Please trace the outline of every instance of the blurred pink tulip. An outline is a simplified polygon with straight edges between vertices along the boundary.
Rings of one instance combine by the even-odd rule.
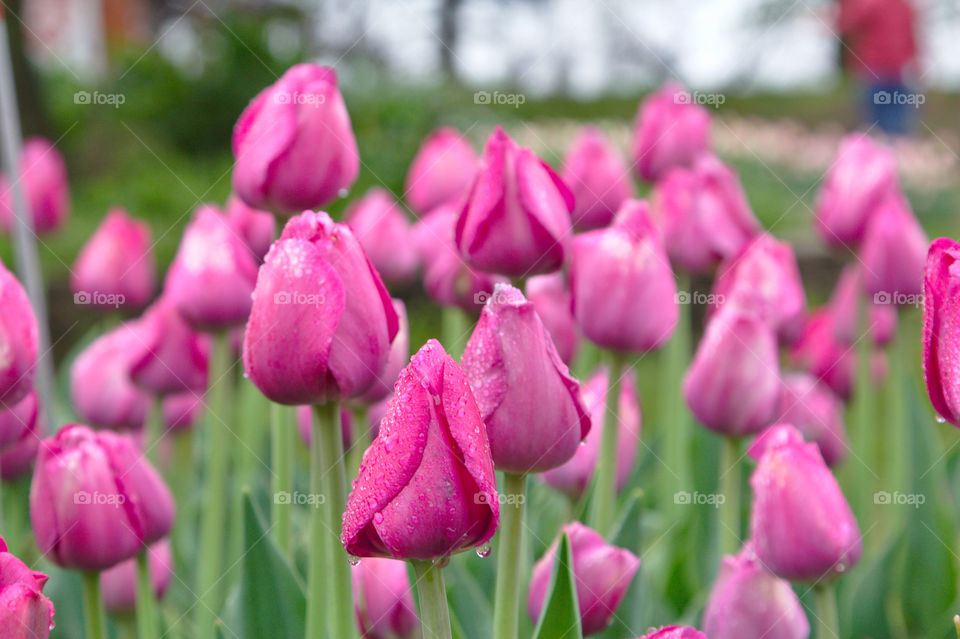
[[[32,216],[32,230],[39,235],[54,232],[63,226],[69,214],[70,202],[66,166],[63,158],[51,142],[43,138],[35,137],[25,140],[20,157],[20,185],[23,191],[27,207]],[[3,175],[0,179],[0,224],[5,232],[11,233],[14,225],[13,194],[12,188],[7,177]]]
[[[0,262],[0,347],[0,353],[4,354],[0,360],[0,408],[13,406],[26,396],[33,388],[36,371],[38,348],[38,325],[27,294],[14,275]]]
[[[16,404],[0,406],[0,451],[4,451],[18,442],[28,432],[32,430],[32,425],[37,421],[39,413],[38,398],[35,390],[32,390]]]
[[[30,392],[26,397],[13,407],[0,412],[0,435],[3,439],[2,449],[0,449],[0,476],[4,480],[16,479],[30,471],[36,456],[40,441],[44,435],[44,426],[35,390]]]
[[[641,639],[707,639],[707,635],[691,627],[681,626],[667,626],[653,631],[643,636]]]
[[[45,574],[31,570],[24,562],[10,553],[4,540],[0,537],[0,635],[5,639],[46,639],[54,626],[55,605],[41,592],[48,578]]]
[[[634,190],[629,168],[621,154],[603,135],[597,128],[585,127],[574,141],[565,156],[562,175],[565,183],[570,187],[574,197],[575,205],[572,216],[575,229],[580,231],[603,227],[609,225],[622,203],[633,196]]]
[[[235,230],[259,263],[261,263],[275,238],[276,232],[276,218],[272,213],[250,207],[238,195],[232,194],[226,203],[225,214]]]
[[[828,465],[835,466],[843,462],[847,455],[849,447],[843,421],[844,407],[842,400],[825,384],[812,375],[805,373],[789,373],[784,375],[780,396],[777,421],[795,426],[807,441],[817,444],[824,459]]]
[[[956,366],[960,358],[960,258],[960,244],[950,238],[938,238],[932,243],[928,253],[924,277],[923,337],[922,342],[924,375],[931,403],[941,417],[955,426],[960,426],[960,369]]]
[[[866,327],[876,346],[883,346],[890,342],[895,335],[897,323],[897,311],[892,298],[884,295],[868,296],[865,291],[862,274],[863,268],[858,264],[850,264],[843,269],[829,301],[830,314],[835,337],[842,342],[853,346],[858,340],[861,308],[866,308]]]
[[[135,324],[139,340],[131,344],[130,375],[135,384],[157,395],[163,395],[185,391],[194,391],[201,393],[207,389],[208,365],[210,346],[210,337],[196,331],[188,325],[169,298],[162,297],[153,304]]]
[[[578,329],[572,311],[572,297],[567,283],[562,273],[533,276],[527,280],[525,287],[526,298],[532,302],[537,313],[551,337],[561,359],[567,364],[571,364],[576,353],[579,339]]]
[[[454,128],[442,127],[437,129],[424,140],[409,168],[405,183],[405,198],[410,208],[419,214],[424,215],[442,204],[455,204],[469,191],[477,169],[477,156],[469,142]]]
[[[309,449],[312,438],[312,431],[314,415],[314,407],[311,405],[301,405],[296,407],[296,419],[297,429],[305,447]],[[342,404],[340,411],[340,417],[341,431],[344,450],[348,451],[352,447],[353,433],[353,418],[349,408]]]
[[[403,210],[393,196],[382,188],[373,188],[361,198],[353,202],[345,213],[344,221],[351,229],[380,275],[388,285],[402,285],[408,283],[413,277],[418,267],[418,255],[414,244],[411,239],[411,226]]]
[[[418,632],[419,623],[413,599],[405,561],[371,557],[364,560],[352,567],[354,602],[358,625],[364,639],[414,639],[420,636]]]
[[[852,346],[837,339],[833,328],[835,323],[832,312],[828,307],[811,312],[797,340],[792,344],[788,353],[788,360],[792,365],[808,372],[822,380],[838,395],[845,400],[850,398],[856,366],[856,351]]]
[[[100,578],[104,606],[110,614],[119,615],[134,613],[136,607],[137,558],[131,558],[102,572]],[[173,578],[174,568],[173,557],[169,540],[163,539],[153,544],[147,549],[151,588],[157,600],[162,600]]]
[[[187,390],[165,396],[162,401],[161,412],[164,425],[168,431],[190,430],[206,412],[205,393],[196,391]]]
[[[929,239],[902,195],[886,198],[876,209],[867,227],[860,250],[860,257],[863,263],[863,273],[867,292],[875,301],[903,305],[919,305],[923,282],[923,273]]]
[[[386,398],[393,392],[394,386],[401,370],[408,364],[410,357],[410,336],[406,308],[402,300],[394,298],[391,302],[398,319],[398,330],[392,341],[386,363],[382,372],[359,400],[367,404],[374,404]]]
[[[710,116],[706,109],[690,100],[690,94],[681,86],[675,83],[667,83],[644,100],[638,109],[631,147],[631,155],[638,177],[651,182],[657,181],[669,168],[676,166],[690,166],[697,155],[709,148]]]

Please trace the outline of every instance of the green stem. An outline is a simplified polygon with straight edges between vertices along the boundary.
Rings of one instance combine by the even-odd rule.
[[[839,629],[838,616],[835,590],[833,584],[819,584],[814,588],[818,622],[818,626],[817,639],[839,639]]]
[[[194,428],[173,433],[173,456],[170,467],[170,482],[178,512],[174,524],[173,538],[174,542],[175,557],[179,560],[186,560],[188,566],[193,564],[186,556],[187,549],[192,546],[191,540],[194,534],[196,517],[195,506],[195,500],[190,493],[192,487],[196,485],[195,480],[195,466],[193,462]]]
[[[291,418],[296,408],[271,403],[270,412],[273,500],[272,513],[275,541],[282,552],[290,559],[291,549],[291,505],[278,497],[282,494],[291,495],[293,491],[294,476],[293,467],[293,458],[295,442],[294,424]]]
[[[736,554],[741,542],[740,533],[740,466],[738,462],[740,454],[739,439],[724,437],[719,467],[721,492],[724,498],[724,503],[720,505],[721,521],[719,532],[721,541],[720,546],[722,554]]]
[[[100,586],[100,574],[96,572],[84,572],[82,576],[82,589],[86,635],[86,639],[106,639],[106,621]]]
[[[227,482],[229,466],[229,439],[228,424],[221,423],[231,404],[232,378],[226,373],[230,363],[230,348],[226,332],[215,334],[210,376],[211,383],[206,424],[206,474],[204,507],[201,512],[199,561],[197,587],[199,602],[197,606],[197,639],[214,639],[219,608],[224,554],[224,530],[226,522],[226,509],[230,499]]]
[[[903,372],[912,370],[912,362],[907,353],[905,336],[911,336],[915,334],[908,331],[904,324],[905,314],[901,314],[901,328],[896,332],[890,353],[891,357],[889,369],[889,408],[887,412],[888,420],[886,437],[880,437],[876,445],[883,447],[887,454],[876,467],[887,471],[889,488],[882,489],[904,491],[908,490],[909,474],[907,470],[908,454],[910,443],[907,428],[907,415],[905,393],[906,380]],[[888,521],[892,531],[900,530],[900,523],[904,517],[904,508],[893,508]]]
[[[162,405],[162,396],[158,395],[152,397],[149,403],[147,417],[145,423],[145,434],[144,449],[146,452],[147,458],[156,468],[158,456],[158,446],[163,430]]]
[[[362,461],[362,456],[371,443],[370,426],[368,418],[368,405],[360,403],[352,408],[353,429],[352,427],[352,444],[350,449],[347,453],[348,463],[348,476],[356,476]]]
[[[953,620],[958,639],[960,639],[960,615],[954,615]]]
[[[429,561],[410,560],[415,572],[418,593],[419,597],[420,621],[423,639],[451,639],[452,635],[449,611],[442,572],[442,568]],[[496,639],[501,639],[499,635],[495,635]]]
[[[875,422],[873,414],[873,403],[876,398],[871,377],[870,362],[872,347],[872,340],[868,330],[865,299],[861,299],[858,312],[859,340],[857,344],[857,374],[853,391],[853,449],[871,468],[875,463],[877,451],[876,444]],[[854,505],[855,514],[860,521],[864,521],[872,509],[872,486],[874,479],[870,473],[852,473],[853,464],[847,464],[853,485]]]
[[[616,481],[617,447],[619,418],[618,414],[622,372],[626,358],[622,352],[609,351],[609,379],[599,461],[597,465],[595,481],[593,523],[593,528],[603,535],[609,532],[614,522],[616,506]]]
[[[525,491],[526,477],[505,472],[503,486],[499,494],[507,496],[506,503],[501,507],[497,551],[498,555],[494,615],[494,637],[501,639],[516,639],[518,635],[519,612],[521,589],[523,581],[521,577],[521,552],[523,536],[523,508],[526,497]]]
[[[690,485],[690,453],[692,430],[692,422],[682,392],[682,380],[691,357],[690,304],[681,304],[679,308],[679,316],[675,333],[663,351],[665,380],[664,401],[667,409],[661,412],[667,419],[660,424],[664,441],[665,457],[662,469],[660,502],[665,508],[676,512],[679,507],[675,496]],[[681,274],[678,284],[679,291],[690,290],[689,276]]]
[[[137,557],[137,578],[136,609],[137,639],[157,639],[159,635],[158,621],[154,593],[149,570],[148,549],[144,548]]]
[[[463,310],[455,306],[444,306],[441,310],[441,333],[445,349],[454,359],[458,359],[462,354],[469,336],[471,322]],[[477,310],[482,308],[478,303]]]

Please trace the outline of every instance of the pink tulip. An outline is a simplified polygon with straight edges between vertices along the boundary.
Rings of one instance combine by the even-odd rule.
[[[670,338],[677,322],[676,284],[668,261],[650,218],[647,203],[639,200],[627,200],[617,215],[612,226],[578,235],[573,243],[570,277],[574,314],[585,336],[598,345],[610,349],[643,352],[657,348]]]
[[[705,427],[733,438],[758,432],[773,421],[780,393],[780,376],[776,338],[769,325],[756,315],[731,305],[722,310],[710,320],[684,380],[683,393],[690,410]]]
[[[898,304],[918,304],[922,287],[924,266],[929,240],[903,196],[894,196],[886,199],[875,211],[867,227],[860,250],[866,289],[875,301]]]
[[[292,213],[323,206],[337,197],[339,192],[350,187],[359,172],[359,155],[348,112],[338,88],[336,72],[332,68],[309,64],[299,64],[289,68],[278,81],[258,94],[242,113],[234,128],[232,146],[236,162],[232,180],[234,190],[246,203],[254,208],[282,213]]]
[[[532,302],[537,313],[551,337],[562,360],[569,365],[573,360],[577,350],[579,335],[575,319],[572,312],[572,298],[568,284],[561,273],[535,276],[528,279],[525,286],[526,297]]]
[[[0,348],[0,408],[8,408],[16,404],[29,393],[33,387],[35,378],[38,348],[38,330],[37,321],[26,293],[13,274],[0,263]]]
[[[645,635],[640,639],[707,639],[707,635],[691,627],[681,626],[667,626],[651,632]]]
[[[454,243],[454,232],[458,211],[452,205],[442,205],[431,212],[414,227],[413,235],[423,266],[423,281],[425,289],[432,299],[444,306],[456,306],[472,313],[478,313],[497,282],[506,280],[494,275],[474,270],[465,263]]]
[[[744,639],[748,637],[768,637],[780,639],[808,639],[810,632],[809,623],[801,603],[789,582],[770,574],[756,558],[752,547],[748,542],[737,556],[729,555],[724,557],[717,580],[714,585],[704,613],[703,625],[709,639]]]
[[[404,212],[392,195],[382,188],[373,188],[349,207],[345,214],[344,222],[348,224],[376,269],[388,285],[402,285],[408,283],[413,277],[418,267],[418,256],[416,248],[411,239],[411,226]]]
[[[312,438],[312,428],[314,416],[314,407],[310,405],[302,405],[296,407],[296,417],[297,429],[305,447],[309,449]],[[340,417],[341,431],[344,450],[348,450],[352,447],[353,431],[353,418],[349,409],[345,406],[341,406],[340,413]]]
[[[581,387],[584,403],[589,409],[592,426],[583,443],[568,462],[543,474],[544,482],[576,500],[584,494],[592,479],[597,465],[601,444],[608,388],[608,372],[601,368]],[[617,491],[622,490],[633,471],[640,439],[642,417],[636,390],[636,381],[632,372],[629,368],[621,381],[618,416],[617,460],[616,481]]]
[[[6,639],[47,639],[54,626],[54,618],[55,611],[53,603],[43,595],[42,590],[48,578],[45,574],[33,571],[22,561],[9,552],[5,541],[0,537],[0,635]]]
[[[749,454],[760,462],[749,480],[754,492],[751,522],[751,534],[757,557],[765,568],[783,579],[814,582],[831,579],[849,570],[860,558],[862,546],[858,525],[836,480],[825,463],[816,444],[804,443],[800,433],[791,426],[782,424],[767,429],[750,445]]]
[[[370,387],[359,399],[366,404],[373,404],[386,398],[393,392],[394,385],[401,370],[409,363],[410,353],[410,336],[406,308],[402,300],[398,299],[391,299],[392,305],[398,319],[398,330],[392,341],[386,363],[381,374],[377,378]]]
[[[32,467],[44,430],[43,420],[39,410],[38,399],[35,391],[31,391],[26,397],[13,407],[0,412],[0,435],[2,442],[0,449],[0,476],[4,480],[15,479],[27,473]]]
[[[463,372],[435,339],[425,344],[401,373],[388,414],[380,423],[378,436],[365,453],[344,513],[341,539],[348,553],[360,557],[391,557],[401,559],[435,559],[487,543],[492,537],[499,523],[499,506],[493,462],[487,437],[477,405]]]
[[[650,182],[656,181],[670,168],[676,166],[690,166],[697,155],[709,148],[710,116],[704,107],[692,102],[688,93],[677,83],[667,83],[644,100],[638,109],[630,153],[639,177]]]
[[[78,415],[85,421],[99,427],[122,429],[138,429],[143,426],[152,398],[149,394],[133,383],[130,377],[132,357],[142,344],[133,321],[118,326],[90,343],[75,359],[70,369],[70,394],[73,405]]]
[[[38,234],[46,234],[57,230],[64,224],[69,213],[70,205],[66,166],[63,158],[51,142],[43,138],[36,137],[25,140],[20,159],[20,176],[19,183],[25,197],[27,208],[32,217],[32,230]],[[5,232],[10,233],[14,227],[13,190],[7,178],[3,175],[0,179],[0,224]]]
[[[601,535],[575,520],[561,529],[569,537],[582,629],[584,636],[600,633],[609,624],[640,565],[640,559],[628,550],[607,544]],[[534,567],[528,597],[528,609],[531,619],[536,623],[543,609],[556,557],[558,541],[554,542]]]
[[[130,376],[134,383],[146,390],[158,395],[189,391],[203,392],[207,387],[208,363],[210,348],[209,337],[196,331],[188,325],[168,298],[162,297],[149,307],[135,326],[140,340],[132,344]]]
[[[272,213],[250,207],[238,195],[232,194],[227,202],[225,212],[226,217],[257,261],[261,263],[275,238],[276,232],[276,219]]]
[[[554,171],[528,148],[520,147],[498,126],[487,142],[476,179],[459,214],[455,229],[455,242],[465,261],[474,268],[511,277],[520,277],[556,271],[562,266],[569,248],[571,233],[570,213],[573,209],[573,197],[568,188]]]
[[[842,139],[836,159],[830,167],[817,198],[815,215],[817,230],[827,243],[835,245],[855,245],[863,238],[868,222],[883,200],[899,190],[895,155],[892,150],[875,142],[867,134],[855,133]]]
[[[131,558],[102,572],[100,578],[104,606],[109,613],[116,615],[128,615],[134,612],[136,608],[137,558]],[[148,569],[150,574],[151,588],[157,600],[162,600],[172,580],[174,570],[173,557],[169,540],[164,538],[148,548]]]
[[[842,342],[851,345],[857,342],[860,329],[860,313],[866,310],[866,327],[876,346],[883,346],[890,342],[895,335],[897,322],[897,314],[892,297],[880,296],[867,296],[864,289],[862,273],[863,269],[859,264],[850,264],[843,269],[829,301],[830,313],[835,337]]]
[[[420,215],[424,215],[442,204],[455,204],[469,191],[477,169],[477,156],[472,147],[457,130],[447,127],[442,127],[437,129],[425,139],[410,166],[405,180],[405,198],[410,208]]]
[[[354,603],[358,623],[362,636],[366,639],[414,639],[419,636],[418,630],[419,624],[405,562],[389,559],[370,557],[352,567]]]
[[[101,571],[136,555],[144,544],[150,544],[165,536],[172,526],[174,506],[171,494],[157,472],[128,438],[109,431],[95,432],[83,425],[69,424],[53,436],[42,441],[30,490],[30,514],[33,531],[40,550],[52,561],[62,567],[86,571]]]
[[[197,391],[187,390],[165,396],[162,401],[161,412],[165,428],[170,431],[191,430],[199,419],[206,413],[205,394]]]
[[[125,308],[140,308],[149,302],[154,290],[156,276],[152,234],[147,224],[130,218],[124,208],[118,207],[110,210],[99,227],[83,247],[73,267],[71,278],[71,286],[76,302],[106,309]]]
[[[31,390],[25,397],[15,404],[7,406],[0,406],[0,451],[4,451],[19,441],[25,433],[31,430],[31,425],[38,419],[39,409],[36,391]]]
[[[708,271],[723,259],[731,258],[742,250],[752,237],[760,233],[761,227],[752,210],[736,173],[711,153],[697,155],[689,167],[675,167],[666,172],[655,185],[652,196],[652,212],[661,231],[667,252],[672,262],[688,272],[701,273]]]
[[[832,311],[827,308],[813,311],[808,318],[797,340],[792,344],[788,353],[788,360],[792,365],[808,372],[822,380],[838,395],[845,400],[850,397],[856,365],[856,350],[850,345],[838,340],[833,329],[835,322]]]
[[[922,348],[925,380],[931,403],[941,417],[956,426],[960,426],[960,369],[955,365],[960,359],[960,334],[956,333],[960,308],[960,244],[949,238],[938,238],[932,243],[928,253],[924,277],[924,296]]]
[[[629,170],[621,154],[603,135],[597,128],[585,127],[572,144],[565,157],[562,175],[565,183],[569,186],[574,196],[575,206],[572,215],[574,227],[580,231],[603,227],[609,225],[622,203],[633,196],[634,190]]]
[[[486,428],[495,466],[498,470],[518,474],[539,472],[560,466],[571,458],[590,429],[590,418],[581,400],[579,385],[560,358],[532,303],[526,300],[518,289],[501,283],[487,302],[461,359],[463,371],[472,388]]]
[[[370,388],[384,369],[391,344],[398,331],[398,318],[382,282],[348,225],[335,223],[326,213],[306,211],[287,223],[278,241],[274,243],[258,275],[253,306],[245,333],[243,355],[245,370],[255,385],[272,401],[283,404],[318,404],[334,398],[357,398]]]
[[[835,466],[843,462],[847,455],[849,447],[843,421],[844,407],[842,400],[825,384],[812,375],[805,373],[790,373],[783,376],[783,383],[780,396],[777,421],[790,424],[797,428],[803,436],[805,440],[817,444],[824,459],[828,465]]]

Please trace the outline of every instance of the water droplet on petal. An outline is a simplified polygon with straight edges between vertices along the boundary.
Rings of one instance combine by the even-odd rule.
[[[936,422],[941,424],[946,423],[946,419],[940,415],[938,414],[935,416]]]
[[[485,558],[489,556],[491,552],[491,547],[489,543],[481,546],[477,547],[476,552],[479,558]]]
[[[357,566],[360,562],[360,558],[352,555],[348,555],[348,560],[351,566]]]
[[[374,514],[373,518],[373,522],[378,525],[382,523],[384,519],[384,515],[380,512]]]

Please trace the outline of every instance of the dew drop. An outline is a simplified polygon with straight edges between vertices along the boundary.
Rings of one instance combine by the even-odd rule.
[[[946,419],[940,415],[938,414],[935,416],[936,422],[941,424],[946,423]]]
[[[345,188],[343,188],[338,191],[338,195],[341,199],[342,198],[346,197],[349,193],[349,189]]]
[[[846,572],[847,568],[846,564],[842,562],[841,562],[836,565],[836,570],[838,573],[842,573]]]
[[[348,560],[351,566],[357,566],[360,562],[360,558],[352,555],[348,555]]]
[[[481,558],[485,558],[489,556],[491,552],[491,548],[490,544],[485,544],[476,548],[476,552],[477,556]]]
[[[384,519],[384,515],[379,512],[374,514],[373,518],[373,522],[378,525],[382,523]]]
[[[377,500],[372,497],[368,499],[368,505],[371,509],[375,509],[377,506]]]

